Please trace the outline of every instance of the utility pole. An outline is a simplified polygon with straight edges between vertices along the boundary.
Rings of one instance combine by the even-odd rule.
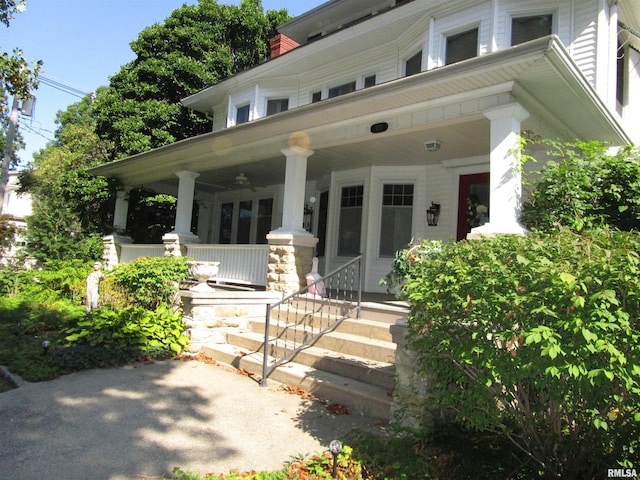
[[[5,204],[5,197],[9,174],[10,165],[12,150],[12,146],[14,141],[17,128],[18,119],[19,101],[18,96],[14,94],[12,108],[9,118],[5,148],[0,177],[0,198],[2,201],[0,204],[0,213],[1,215]]]

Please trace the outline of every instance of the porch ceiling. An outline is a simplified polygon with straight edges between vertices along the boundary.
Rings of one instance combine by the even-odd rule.
[[[616,144],[631,143],[615,116],[611,115],[554,36],[506,50],[404,78],[234,127],[203,135],[91,169],[92,173],[116,178],[130,186],[161,181],[165,183],[176,181],[175,172],[183,169],[199,172],[198,183],[216,189],[234,188],[235,175],[243,171],[256,186],[283,183],[285,159],[281,151],[288,146],[292,137],[315,152],[309,159],[308,179],[316,179],[335,171],[373,165],[422,164],[489,153],[489,122],[481,113],[483,101],[507,97],[522,104],[538,122],[552,126],[554,131],[571,137],[598,138]],[[443,146],[439,152],[430,153],[425,150],[424,141],[437,138]],[[379,134],[370,134],[370,126],[378,122],[388,122],[389,130]],[[524,128],[531,128],[525,121]]]

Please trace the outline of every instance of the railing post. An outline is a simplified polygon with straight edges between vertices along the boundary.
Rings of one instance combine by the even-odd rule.
[[[263,355],[262,376],[260,384],[263,388],[267,386],[268,356],[269,338],[270,326],[271,308],[271,304],[266,304],[265,325],[265,329],[263,349]]]

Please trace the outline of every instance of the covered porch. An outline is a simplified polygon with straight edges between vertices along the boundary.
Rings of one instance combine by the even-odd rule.
[[[267,290],[290,293],[303,284],[314,256],[320,259],[319,272],[329,271],[361,253],[366,256],[363,271],[365,292],[385,292],[380,280],[390,271],[395,252],[412,241],[461,239],[470,234],[525,233],[518,220],[523,197],[522,170],[516,151],[519,135],[525,130],[544,137],[598,138],[616,145],[630,143],[617,117],[608,110],[555,37],[548,37],[505,50],[382,84],[186,140],[92,169],[94,174],[118,178],[125,187],[117,198],[113,234],[105,238],[105,262],[107,267],[143,255],[185,255],[195,259],[221,261],[220,277],[261,286]],[[175,229],[164,237],[162,246],[135,246],[126,235],[127,189],[141,185],[178,197]],[[198,225],[191,225],[194,201],[199,205]],[[475,199],[474,219],[469,218],[471,196]],[[437,207],[437,219],[426,212]],[[481,212],[483,221],[473,221]]]

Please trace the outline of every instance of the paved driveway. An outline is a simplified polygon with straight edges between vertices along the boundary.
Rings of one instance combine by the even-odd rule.
[[[276,384],[263,388],[251,379],[228,367],[183,360],[168,360],[147,365],[141,364],[114,369],[92,370],[65,376],[49,382],[24,383],[17,389],[0,394],[0,476],[14,480],[44,478],[74,480],[158,479],[169,475],[174,467],[197,474],[224,473],[235,468],[242,470],[277,470],[293,456],[324,451],[333,438],[342,438],[357,429],[380,431],[374,419],[353,414],[337,416],[328,412],[320,402],[309,400],[278,390]]]

